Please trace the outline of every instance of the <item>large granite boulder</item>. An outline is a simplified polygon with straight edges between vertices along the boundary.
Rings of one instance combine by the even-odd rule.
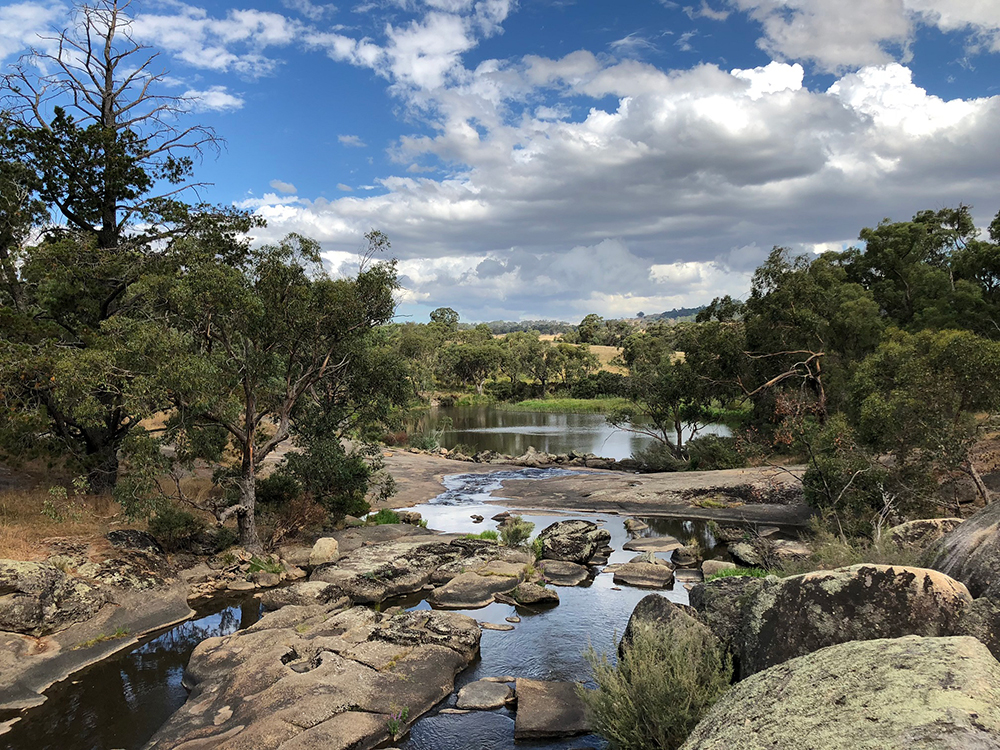
[[[1000,581],[1000,502],[989,504],[942,537],[928,550],[926,558],[927,566],[944,573],[965,584],[974,597],[981,596],[995,582]]]
[[[898,546],[915,549],[925,549],[959,526],[964,521],[959,518],[940,518],[936,519],[922,519],[905,522],[889,529],[888,534],[890,540]]]
[[[588,579],[590,571],[587,567],[569,562],[554,560],[542,560],[538,566],[547,581],[558,586],[576,586]]]
[[[818,571],[782,579],[769,577],[742,607],[738,643],[740,674],[744,677],[796,657],[842,642],[900,637],[905,635],[942,636],[953,634],[972,598],[964,585],[936,571],[919,568],[863,564],[829,571]]]
[[[339,543],[335,538],[329,537],[323,537],[315,541],[308,558],[306,562],[309,567],[314,568],[324,564],[334,562],[340,557],[339,548]]]
[[[107,592],[98,584],[66,573],[47,562],[31,562],[0,559],[0,630],[38,637],[57,631],[73,623],[90,619],[109,600]]]
[[[154,736],[146,748],[210,748],[217,750],[341,750],[378,747],[390,740],[389,719],[405,707],[408,717],[400,722],[401,731],[452,692],[455,676],[477,656],[480,630],[474,620],[456,613],[425,611],[380,614],[361,606],[339,612],[334,604],[305,607],[289,606],[270,614],[251,627],[227,637],[206,639],[192,653],[186,679],[193,689],[187,701]]]
[[[615,569],[613,575],[613,583],[618,584],[628,585],[640,588],[652,588],[659,589],[672,588],[674,580],[674,571],[667,565],[663,565],[647,562],[628,562]]]
[[[524,579],[524,565],[499,561],[491,561],[477,570],[460,574],[442,586],[433,590],[429,598],[438,607],[457,609],[469,609],[483,607],[493,602],[495,595],[510,592]]]
[[[910,636],[900,638],[845,642],[778,664],[740,682],[724,694],[693,731],[681,750],[773,750],[777,748],[896,750],[962,750],[1000,748],[1000,665],[983,645],[971,637],[926,638]]]
[[[121,529],[110,531],[105,537],[114,548],[124,549],[144,550],[154,554],[164,554],[163,548],[153,536],[147,532],[135,529]]]
[[[726,651],[734,658],[734,672],[739,673],[737,644],[741,625],[741,614],[746,604],[763,584],[764,579],[750,576],[730,576],[695,585],[690,591],[689,598],[690,605],[697,613],[698,618],[710,628]]]
[[[619,658],[627,650],[638,630],[649,627],[665,627],[675,624],[692,627],[704,631],[705,642],[717,643],[715,636],[700,622],[693,615],[693,610],[689,607],[675,603],[658,594],[650,594],[640,600],[633,610],[618,646]]]
[[[538,536],[542,541],[542,558],[546,559],[570,562],[585,565],[603,548],[608,545],[611,539],[610,532],[589,521],[575,519],[556,522],[545,528]]]

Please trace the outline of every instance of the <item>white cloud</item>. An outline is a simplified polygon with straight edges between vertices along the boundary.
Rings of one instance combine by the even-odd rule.
[[[240,95],[230,93],[225,86],[217,85],[204,90],[189,89],[182,96],[189,101],[191,111],[197,112],[214,111],[232,111],[244,107],[245,101]]]
[[[281,0],[282,7],[297,12],[312,21],[315,22],[321,21],[324,17],[332,15],[337,12],[337,7],[332,4],[327,4],[315,3],[310,0]]]
[[[0,61],[24,53],[28,47],[46,46],[46,42],[38,36],[49,32],[54,24],[64,18],[68,12],[66,7],[60,3],[19,2],[0,7]]]
[[[338,183],[336,186],[339,191],[346,192],[353,192],[354,188],[346,184],[342,183]]]
[[[367,145],[359,136],[355,135],[344,134],[338,136],[338,140],[343,146],[362,148],[366,147]]]
[[[297,193],[297,189],[294,184],[277,179],[272,179],[269,183],[270,187],[276,190],[280,193],[288,195],[293,195]]]

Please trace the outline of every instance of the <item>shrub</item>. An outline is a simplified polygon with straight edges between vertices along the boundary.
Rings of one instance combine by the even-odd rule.
[[[367,522],[373,525],[393,524],[397,524],[401,522],[400,517],[397,512],[384,508],[366,518]]]
[[[476,534],[467,534],[462,538],[468,539],[479,540],[498,541],[499,533],[495,530],[486,530]]]
[[[635,629],[630,644],[617,664],[612,664],[606,655],[599,656],[592,648],[586,654],[597,688],[593,690],[580,689],[594,729],[607,739],[612,750],[645,750],[652,747],[670,750],[680,747],[694,727],[728,687],[732,677],[732,668],[729,658],[721,653],[714,638],[708,630],[678,616],[667,623],[645,624]]]
[[[256,482],[256,503],[266,508],[277,508],[289,504],[302,495],[303,489],[299,481],[288,473],[279,470],[266,478]]]
[[[540,537],[536,537],[532,542],[532,550],[534,553],[536,561],[541,559],[543,555],[544,549],[544,541]]]
[[[415,434],[408,437],[408,443],[409,447],[420,450],[432,451],[437,450],[440,446],[437,434]]]
[[[713,435],[706,435],[690,440],[687,444],[689,459],[689,469],[694,470],[711,470],[741,468],[747,464],[744,458],[738,451],[736,438]]]
[[[171,552],[180,550],[188,546],[205,528],[204,522],[191,513],[173,506],[164,506],[149,522],[148,527],[149,533],[153,535],[166,551]]]
[[[534,528],[534,523],[525,521],[519,516],[511,516],[509,520],[500,528],[500,537],[501,543],[505,546],[513,548],[520,547],[529,539]]]
[[[665,472],[680,471],[686,469],[686,463],[676,457],[668,446],[659,442],[655,442],[647,447],[633,452],[633,458],[640,463],[645,471],[652,472]]]
[[[809,541],[813,553],[805,560],[793,560],[783,562],[780,575],[786,576],[819,570],[829,570],[863,563],[918,567],[923,567],[922,562],[923,551],[898,545],[885,535],[875,539],[865,537],[847,538],[839,536],[824,528],[822,520],[817,519],[813,524],[814,535]]]

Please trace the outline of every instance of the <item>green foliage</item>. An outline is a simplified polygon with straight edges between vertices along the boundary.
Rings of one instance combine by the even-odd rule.
[[[746,459],[739,451],[736,437],[724,437],[716,435],[704,435],[693,439],[688,442],[689,461],[688,466],[691,470],[714,470],[738,468],[746,466]]]
[[[150,520],[148,526],[149,533],[161,544],[166,551],[173,552],[184,549],[200,534],[205,530],[205,524],[193,514],[189,512],[167,504],[159,510]]]
[[[503,545],[507,547],[516,548],[523,546],[529,539],[535,527],[534,523],[523,520],[521,516],[511,516],[500,528],[500,540]]]
[[[271,557],[261,558],[256,556],[252,556],[249,565],[249,573],[260,572],[264,572],[274,574],[280,574],[284,572],[284,568],[279,561]]]
[[[497,408],[508,411],[518,411],[552,413],[609,413],[615,410],[628,408],[629,404],[624,398],[599,398],[589,399],[567,398],[547,398],[549,399],[528,400],[510,404],[500,404]]]
[[[647,472],[666,472],[683,471],[687,466],[687,462],[677,457],[675,450],[672,445],[661,442],[652,442],[646,446],[634,451],[632,457],[641,464],[643,470]]]
[[[477,534],[472,533],[464,535],[464,539],[479,540],[498,541],[499,537],[499,533],[495,530],[485,530]]]
[[[278,508],[289,504],[301,496],[303,492],[303,487],[299,480],[289,472],[280,470],[261,480],[257,480],[256,491],[256,500],[258,504],[265,507]]]
[[[536,561],[542,559],[544,552],[544,540],[539,537],[535,537],[532,541],[531,547],[535,557]]]
[[[782,569],[775,574],[782,576],[789,576],[819,570],[830,570],[865,563],[869,564],[923,567],[923,550],[896,544],[887,534],[880,534],[876,536],[846,537],[832,531],[830,519],[820,518],[813,520],[809,542],[812,552],[806,560],[789,560],[782,563]]]
[[[593,690],[579,689],[594,729],[608,741],[612,750],[645,750],[652,748],[675,750],[681,746],[693,728],[730,685],[732,667],[728,657],[720,653],[715,639],[708,630],[677,616],[665,624],[641,624],[634,630],[630,643],[617,664],[611,663],[606,655],[599,656],[592,648],[586,654],[597,688]]]
[[[724,569],[705,577],[705,583],[719,578],[734,577],[754,577],[763,578],[773,574],[774,572],[757,568],[748,568],[739,567]]]
[[[374,514],[367,517],[366,522],[372,525],[395,524],[401,523],[400,516],[394,511],[383,507]]]

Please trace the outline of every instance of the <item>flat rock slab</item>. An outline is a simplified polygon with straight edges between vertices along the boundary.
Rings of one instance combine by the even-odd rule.
[[[670,552],[683,546],[677,539],[669,536],[661,537],[641,537],[633,539],[623,545],[623,550],[638,552]]]
[[[490,680],[482,680],[465,685],[459,692],[456,707],[460,709],[485,710],[492,710],[500,708],[509,703],[513,697],[513,692],[508,685]]]
[[[546,579],[551,583],[558,586],[575,586],[588,579],[589,571],[585,566],[565,561],[545,560],[538,564]]]
[[[457,609],[468,609],[484,607],[493,602],[495,594],[508,593],[520,583],[519,577],[504,575],[483,575],[473,572],[458,575],[446,584],[433,590],[429,598],[438,607]]]
[[[626,563],[615,570],[613,576],[613,582],[617,584],[623,584],[643,588],[655,588],[659,589],[671,587],[674,580],[674,571],[667,566],[644,563]]]
[[[518,706],[515,721],[515,740],[544,738],[565,737],[587,734],[590,730],[586,719],[584,705],[577,692],[577,683],[566,682],[538,681],[518,678],[515,685]]]

